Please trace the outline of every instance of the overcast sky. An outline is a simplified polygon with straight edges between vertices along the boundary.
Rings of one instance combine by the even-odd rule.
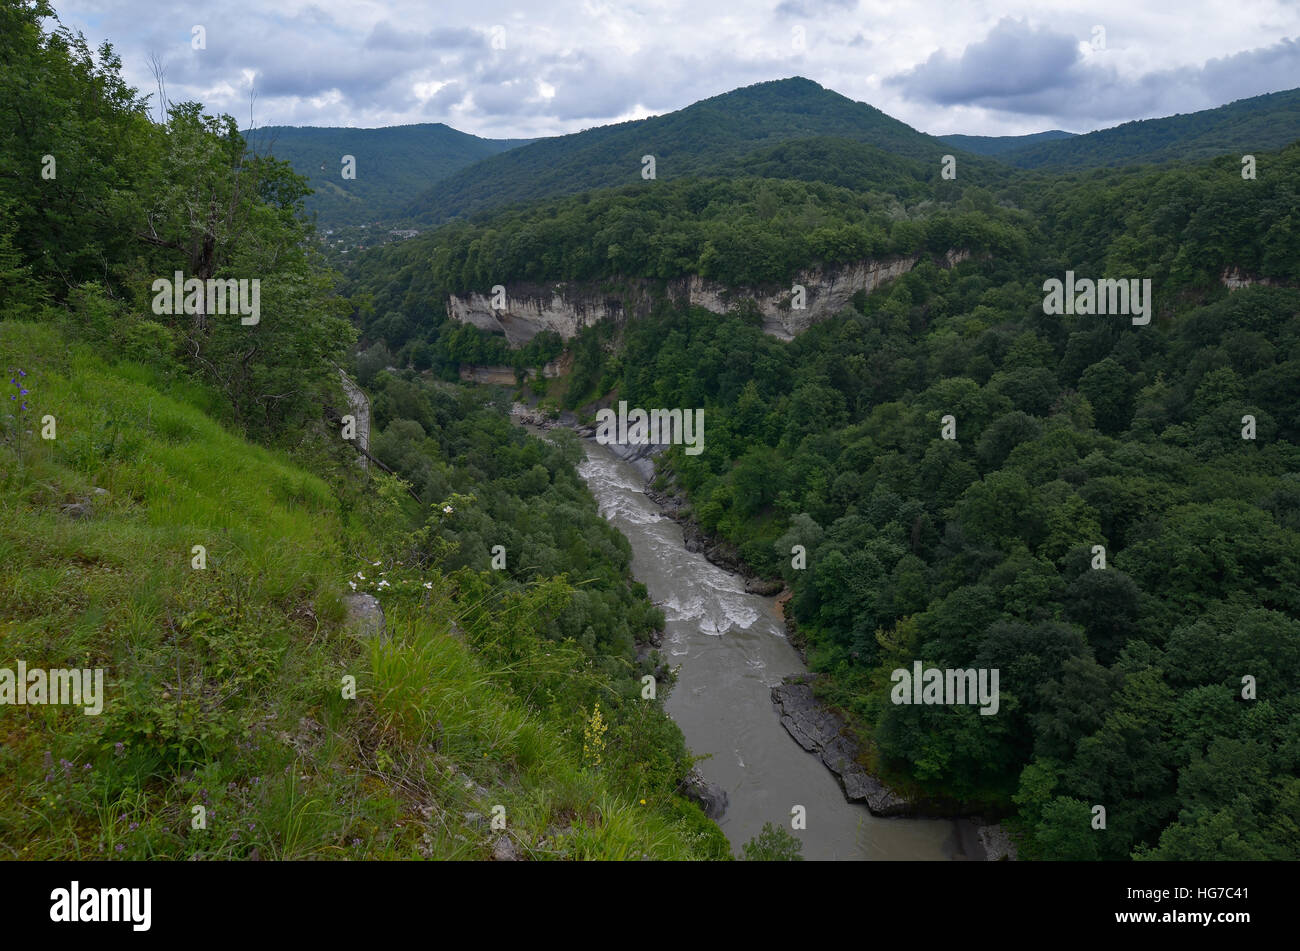
[[[63,23],[84,32],[93,46],[108,38],[122,57],[127,78],[144,93],[155,89],[148,63],[151,52],[165,61],[168,98],[197,100],[248,125],[250,114],[257,125],[372,126],[438,121],[487,137],[537,137],[666,112],[740,86],[799,74],[931,133],[1017,134],[1055,128],[1084,132],[1125,121],[1213,107],[1240,98],[1300,86],[1300,4],[1295,0],[1037,0],[1033,3],[930,0],[544,0],[540,2],[369,0],[203,0],[52,0]],[[194,26],[203,26],[206,49],[193,49]]]

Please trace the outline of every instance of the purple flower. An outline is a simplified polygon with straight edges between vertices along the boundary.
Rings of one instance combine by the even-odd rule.
[[[19,395],[23,396],[28,395],[29,391],[28,390],[24,388],[20,388],[20,392]]]
[[[124,844],[118,844],[114,847],[116,852],[122,852],[124,849]]]
[[[129,826],[129,831],[135,831],[139,826],[139,822],[131,822]]]
[[[22,371],[21,368],[18,372],[20,377],[25,377],[26,375],[25,371]]]

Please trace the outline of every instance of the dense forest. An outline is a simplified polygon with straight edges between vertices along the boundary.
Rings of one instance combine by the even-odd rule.
[[[742,175],[619,187],[494,213],[361,258],[349,285],[369,304],[361,332],[448,374],[462,362],[531,363],[555,351],[509,352],[502,340],[444,319],[445,294],[518,281],[591,281],[617,291],[619,280],[699,274],[743,287],[790,280],[800,266],[959,248],[977,253],[951,270],[927,262],[788,344],[767,336],[742,302],[728,316],[662,302],[650,316],[587,328],[566,344],[573,363],[565,379],[532,386],[553,409],[609,405],[703,407],[710,424],[706,452],[693,457],[672,448],[662,462],[659,485],[684,492],[701,527],[732,544],[752,570],[790,585],[792,613],[827,700],[850,715],[879,772],[903,789],[1008,815],[1028,858],[1295,858],[1300,856],[1300,699],[1300,428],[1300,255],[1294,225],[1300,146],[1256,154],[1257,178],[1243,177],[1239,155],[1122,171],[1033,172],[995,180],[929,182],[905,156],[874,164],[862,143],[822,138],[778,144]],[[999,667],[1003,714],[890,703],[890,672],[918,660],[937,667]],[[1155,318],[1145,327],[1120,316],[1045,316],[1042,283],[1065,273],[1152,279]],[[1088,823],[1096,804],[1110,815],[1104,835]],[[941,418],[955,417],[956,439],[941,438]],[[793,546],[806,548],[807,568],[792,567]],[[859,181],[851,163],[823,159],[863,155]],[[1243,702],[1243,678],[1259,692]]]
[[[47,2],[0,1],[0,356],[8,382],[0,432],[0,645],[32,666],[110,669],[104,716],[53,708],[6,708],[0,723],[0,854],[10,858],[732,858],[728,840],[686,792],[693,755],[643,677],[672,678],[650,644],[665,619],[632,576],[630,544],[602,519],[575,468],[583,449],[573,433],[539,441],[509,421],[513,398],[588,421],[611,402],[705,410],[705,452],[659,456],[656,487],[685,498],[688,517],[758,574],[789,587],[788,614],[824,701],[846,716],[874,772],[907,794],[1005,820],[1029,860],[1300,859],[1300,159],[1293,91],[1090,135],[962,150],[801,78],[756,85],[657,118],[538,141],[450,170],[468,151],[425,154],[451,171],[424,193],[360,192],[437,230],[347,259],[324,252],[309,210],[350,215],[343,192],[320,187],[197,103],[151,103],[124,82],[116,53],[55,25]],[[575,282],[618,296],[635,280],[655,292],[648,312],[587,327],[570,339],[542,332],[521,348],[447,316],[447,295],[522,283]],[[788,284],[804,268],[913,257],[915,267],[786,342],[765,334],[751,293]],[[1001,670],[1000,711],[892,703],[891,671],[913,665]],[[1066,274],[1152,281],[1153,319],[1044,313],[1044,281]],[[253,327],[226,313],[157,314],[151,285],[177,271],[200,279],[261,280],[261,318]],[[340,437],[340,367],[352,371],[372,401],[369,459]],[[684,305],[662,293],[669,281],[698,276],[738,289],[727,314]],[[482,363],[516,368],[514,391],[458,385],[459,370]],[[792,855],[788,837],[769,826],[744,856]],[[383,605],[382,631],[357,624],[355,595]],[[657,177],[641,178],[642,155],[657,156]],[[564,374],[524,380],[552,360]]]
[[[430,184],[481,159],[531,141],[522,139],[492,140],[466,134],[439,123],[373,129],[266,126],[243,131],[250,150],[286,161],[306,179],[311,192],[304,200],[305,212],[315,216],[320,230],[380,222],[397,223],[402,217],[411,193],[427,189]],[[352,156],[347,178],[344,174],[345,156]]]

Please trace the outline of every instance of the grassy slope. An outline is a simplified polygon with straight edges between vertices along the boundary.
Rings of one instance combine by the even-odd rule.
[[[465,613],[451,584],[436,573],[405,581],[417,594],[384,599],[392,640],[362,641],[347,630],[339,594],[359,567],[373,578],[386,568],[361,563],[332,488],[284,457],[227,433],[200,409],[204,394],[154,382],[149,371],[132,365],[110,366],[45,326],[0,321],[0,364],[28,371],[31,436],[0,441],[0,667],[106,667],[103,715],[57,706],[0,706],[0,858],[325,858],[487,857],[497,836],[484,818],[498,802],[506,808],[509,834],[520,854],[536,858],[697,858],[721,836],[693,805],[619,798],[599,772],[583,767],[566,735],[575,725],[539,719],[452,629],[452,616]],[[90,495],[94,515],[74,520],[62,507]],[[38,422],[46,412],[57,417],[57,439],[41,441]],[[207,829],[191,829],[192,806],[207,806]],[[357,677],[357,700],[341,698],[341,677]],[[207,570],[191,569],[191,548],[206,546]]]

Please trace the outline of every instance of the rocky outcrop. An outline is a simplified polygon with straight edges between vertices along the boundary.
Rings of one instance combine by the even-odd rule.
[[[844,722],[816,701],[810,684],[803,682],[789,682],[772,687],[771,696],[780,713],[782,725],[804,749],[817,755],[838,778],[848,800],[864,803],[873,814],[880,816],[914,815],[913,804],[869,774],[857,761],[860,749],[844,732]]]
[[[1264,278],[1249,274],[1238,267],[1229,267],[1224,269],[1220,279],[1222,284],[1230,290],[1235,290],[1255,285],[1276,286],[1277,282],[1269,278]]]
[[[716,820],[723,815],[728,804],[728,797],[726,791],[716,784],[707,782],[697,770],[693,768],[682,783],[680,790],[682,795],[700,805],[708,818]]]
[[[513,386],[517,384],[516,370],[511,366],[495,365],[481,366],[463,365],[458,369],[461,382],[467,382]],[[561,373],[559,360],[548,362],[542,369],[542,377],[546,379],[557,378]],[[529,380],[536,378],[538,372],[533,368],[526,368],[524,377]]]
[[[602,321],[622,321],[628,316],[648,313],[658,295],[723,314],[741,300],[753,300],[761,314],[765,333],[787,340],[816,323],[832,317],[849,304],[857,291],[871,292],[888,281],[910,271],[921,259],[920,254],[804,269],[786,286],[733,287],[695,275],[664,282],[636,279],[597,284],[588,282],[518,283],[507,286],[502,307],[494,307],[491,295],[477,292],[448,296],[447,313],[452,319],[505,335],[511,346],[519,347],[543,330],[552,330],[568,341],[583,328]],[[971,256],[967,250],[952,250],[936,259],[941,266],[952,267]],[[795,307],[795,285],[803,287],[802,307]]]
[[[338,368],[344,393],[347,399],[350,413],[355,418],[355,435],[356,445],[361,449],[363,454],[358,461],[364,467],[367,463],[366,453],[369,449],[370,419],[370,403],[365,393],[342,368]]]
[[[383,635],[385,630],[385,617],[379,601],[372,595],[363,593],[345,595],[342,600],[345,608],[347,625],[359,638],[366,639]]]

